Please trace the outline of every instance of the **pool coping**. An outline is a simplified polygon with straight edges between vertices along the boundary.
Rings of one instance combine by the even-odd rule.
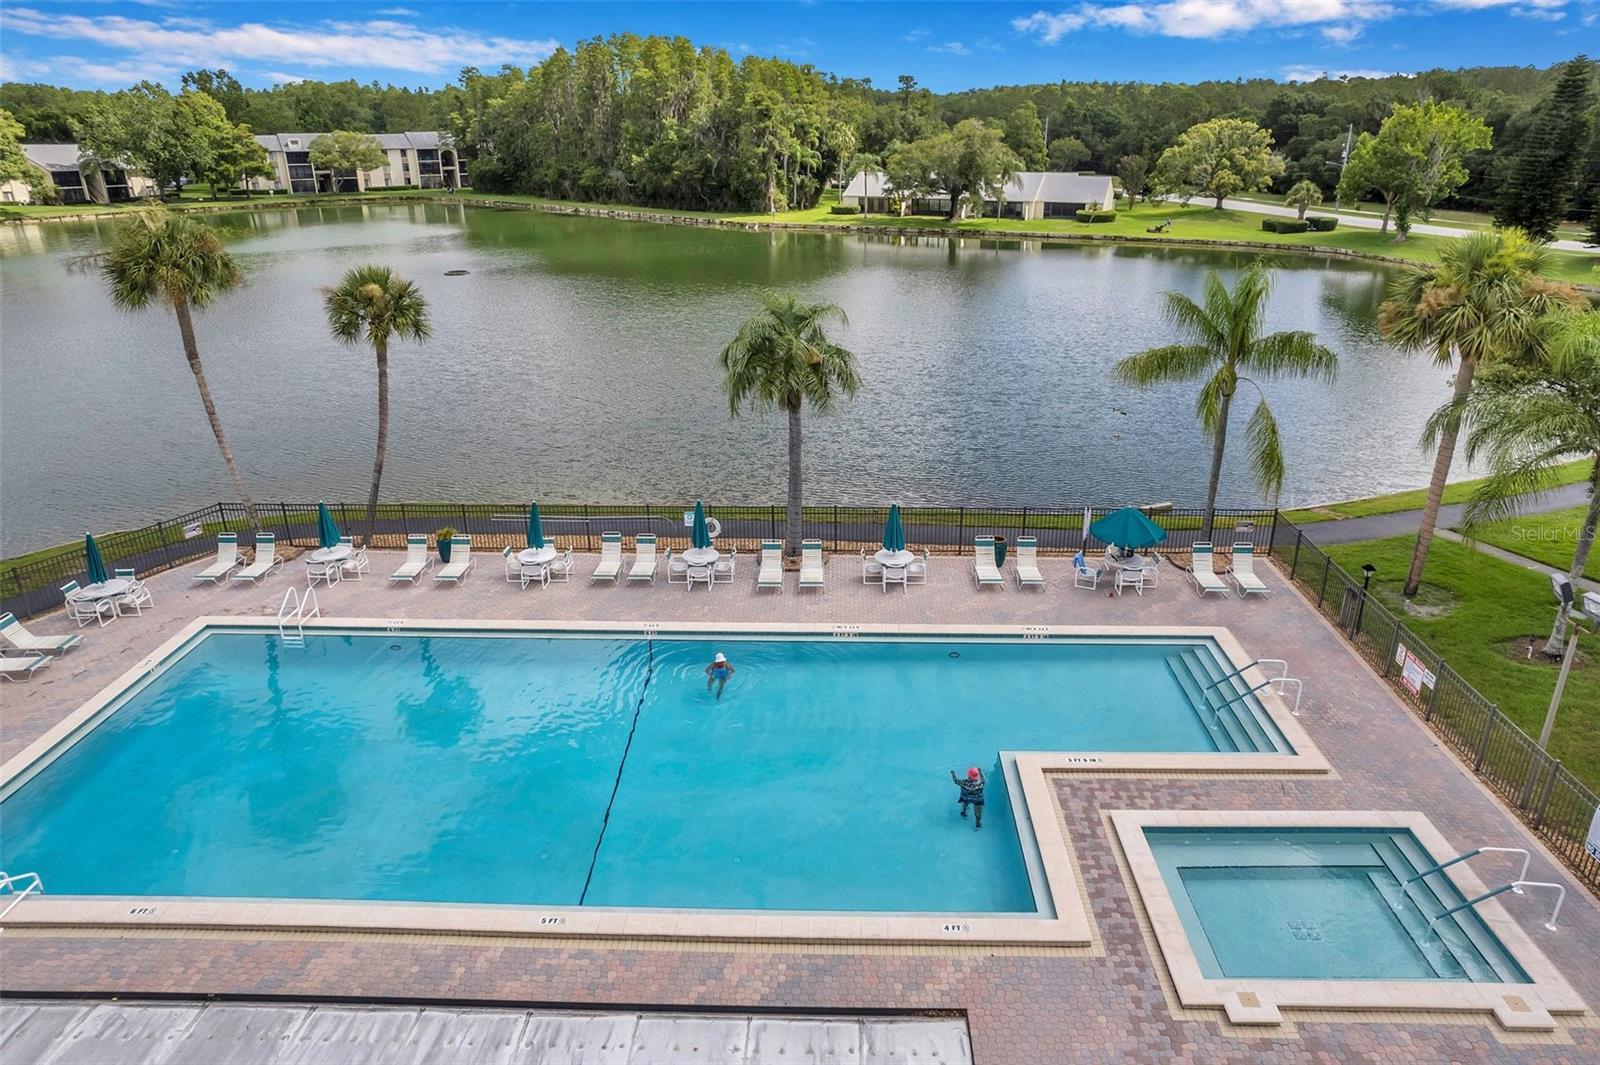
[[[1294,753],[1005,752],[1014,759],[1023,794],[1016,799],[1018,836],[1026,854],[1031,843],[1041,867],[1044,893],[1038,914],[833,912],[663,909],[189,897],[30,895],[10,910],[0,927],[207,928],[376,933],[518,935],[588,939],[633,938],[726,941],[839,941],[869,943],[977,944],[1090,947],[1097,941],[1070,838],[1059,816],[1051,775],[1063,773],[1242,773],[1329,774],[1331,768],[1282,699],[1267,687],[1255,695]],[[1212,626],[897,625],[871,624],[508,621],[360,618],[316,618],[303,623],[312,632],[533,634],[656,637],[689,636],[851,638],[1143,639],[1212,640],[1236,669],[1252,662],[1228,628]],[[212,631],[276,633],[276,620],[199,616],[0,767],[0,797],[19,788],[179,657],[179,651]]]
[[[1433,860],[1441,862],[1459,853],[1422,812],[1355,810],[1116,810],[1106,812],[1125,860],[1129,878],[1147,913],[1159,961],[1164,963],[1183,1007],[1222,1010],[1232,1024],[1275,1025],[1285,1023],[1282,1010],[1375,1011],[1430,1011],[1460,1014],[1490,1014],[1507,1031],[1549,1031],[1557,1027],[1553,1014],[1586,1014],[1586,1004],[1497,898],[1475,906],[1478,915],[1531,979],[1530,983],[1405,980],[1299,980],[1260,978],[1206,978],[1145,833],[1146,828],[1315,828],[1409,830]],[[1443,872],[1468,899],[1486,892],[1485,884],[1463,862]]]

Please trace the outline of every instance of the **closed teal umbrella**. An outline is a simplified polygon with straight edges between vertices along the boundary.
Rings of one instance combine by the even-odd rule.
[[[1165,540],[1167,533],[1165,529],[1153,521],[1140,510],[1131,507],[1118,510],[1092,523],[1089,528],[1092,535],[1107,543],[1135,549],[1149,548]]]
[[[329,548],[338,544],[341,538],[341,534],[325,502],[318,502],[318,535],[320,548]]]
[[[906,540],[900,510],[897,504],[891,506],[884,528],[882,539],[882,545],[885,550],[893,552],[905,551],[906,547]]]
[[[89,584],[95,584],[107,581],[108,575],[100,551],[92,534],[86,534],[85,543],[85,551],[87,566],[87,579]]]
[[[527,531],[527,544],[529,548],[536,549],[544,548],[546,544],[542,529],[542,523],[537,501],[530,502]]]
[[[694,510],[691,539],[693,548],[710,548],[714,544],[708,528],[702,501],[697,501]]]

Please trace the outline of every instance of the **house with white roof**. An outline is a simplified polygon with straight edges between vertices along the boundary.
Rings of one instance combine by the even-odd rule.
[[[387,157],[383,166],[373,170],[338,174],[312,167],[309,156],[310,146],[322,133],[286,133],[257,135],[256,139],[266,149],[274,174],[269,178],[250,178],[245,184],[251,191],[304,193],[360,191],[375,188],[412,187],[426,189],[451,189],[468,187],[466,166],[449,140],[435,131],[372,134]]]
[[[1070,218],[1084,208],[1109,209],[1114,208],[1115,196],[1112,177],[1094,174],[1026,171],[1018,173],[1008,182],[1000,199],[985,198],[983,215],[1033,220],[1053,218]],[[865,213],[889,213],[895,210],[893,193],[883,172],[861,171],[854,176],[841,195],[842,204],[859,207]],[[945,214],[950,208],[947,194],[915,198],[910,205],[911,214]]]
[[[154,181],[137,175],[131,175],[121,168],[96,166],[84,158],[78,145],[73,143],[45,144],[39,142],[19,145],[26,159],[47,174],[62,204],[73,204],[122,202],[160,193]],[[25,181],[11,180],[0,184],[0,203],[28,203],[33,201],[32,191]]]

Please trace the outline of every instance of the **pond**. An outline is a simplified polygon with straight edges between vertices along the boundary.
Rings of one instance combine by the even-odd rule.
[[[1250,257],[1224,251],[690,228],[440,204],[378,204],[213,214],[245,274],[244,284],[197,317],[197,338],[221,416],[257,500],[364,499],[377,423],[372,354],[333,342],[326,330],[320,290],[354,265],[377,261],[418,282],[431,306],[433,339],[397,345],[391,355],[392,419],[384,498],[415,500],[653,502],[782,502],[786,429],[777,414],[730,420],[716,356],[766,290],[840,303],[851,319],[836,337],[858,355],[864,387],[856,400],[806,422],[807,499],[821,503],[939,502],[1044,505],[1203,500],[1208,458],[1188,385],[1135,392],[1112,378],[1117,358],[1174,339],[1161,314],[1164,289],[1198,295],[1209,269],[1232,278]],[[169,311],[118,312],[86,256],[106,246],[115,222],[0,225],[0,553],[10,555],[93,531],[128,527],[232,496]],[[1376,318],[1389,270],[1321,257],[1281,257],[1267,328],[1311,330],[1342,357],[1339,383],[1277,382],[1266,385],[1283,430],[1289,466],[1285,505],[1416,486],[1429,465],[1416,440],[1426,415],[1448,395],[1448,371],[1397,353],[1377,336]],[[1259,503],[1240,446],[1225,469],[1223,502]],[[1255,401],[1242,390],[1236,433]]]

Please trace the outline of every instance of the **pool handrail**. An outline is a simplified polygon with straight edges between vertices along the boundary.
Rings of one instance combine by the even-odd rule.
[[[1213,681],[1202,689],[1202,692],[1207,691],[1226,681],[1239,676],[1249,669],[1259,664],[1260,660],[1252,660],[1252,661]]]
[[[1523,887],[1535,887],[1554,888],[1558,893],[1557,900],[1553,908],[1550,918],[1543,926],[1550,931],[1557,931],[1557,920],[1566,896],[1566,886],[1557,883],[1520,880],[1507,883],[1448,909],[1429,919],[1430,927],[1436,922],[1465,909],[1473,908],[1478,904],[1509,891],[1521,895]]]
[[[1525,848],[1511,847],[1481,846],[1455,856],[1418,873],[1404,881],[1407,885],[1439,872],[1451,866],[1467,861],[1484,853],[1514,853],[1523,855],[1523,864],[1514,884],[1525,883],[1531,861],[1531,852]],[[1521,894],[1520,887],[1514,893]]]
[[[36,871],[11,875],[0,870],[0,892],[6,892],[15,895],[4,908],[0,910],[0,919],[2,919],[29,894],[36,892],[43,894],[42,879]],[[29,881],[28,885],[19,891],[18,884],[23,881]]]

